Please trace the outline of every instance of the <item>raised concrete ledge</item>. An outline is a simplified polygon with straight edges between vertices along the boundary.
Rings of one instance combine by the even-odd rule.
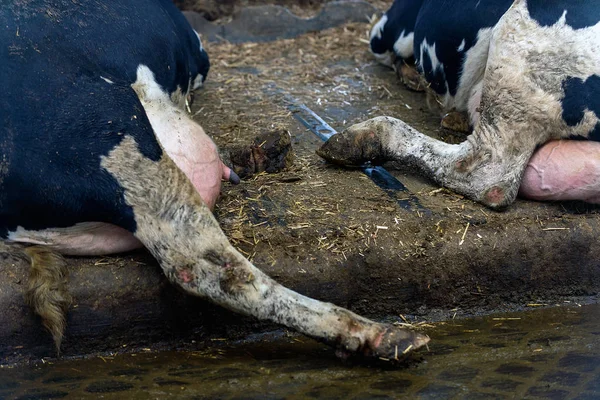
[[[579,215],[553,224],[554,230],[542,231],[537,223],[522,222],[515,225],[507,220],[505,230],[494,223],[471,226],[469,235],[500,238],[485,244],[469,239],[459,246],[455,237],[438,243],[403,261],[398,256],[397,238],[380,236],[376,247],[347,252],[344,263],[333,259],[327,250],[312,249],[301,255],[275,250],[277,263],[271,266],[269,261],[274,253],[266,243],[276,239],[292,243],[323,230],[318,225],[313,233],[305,230],[299,239],[293,230],[275,229],[254,230],[263,239],[255,248],[254,262],[281,283],[307,295],[344,306],[367,316],[378,318],[403,314],[426,314],[434,308],[450,309],[459,308],[459,315],[477,310],[499,310],[532,302],[559,302],[574,296],[594,296],[600,292],[600,248],[597,237],[600,227],[596,215]],[[69,312],[68,325],[63,351],[65,356],[70,356],[122,350],[126,347],[180,346],[184,343],[220,338],[238,338],[248,333],[273,329],[274,325],[260,324],[250,318],[243,318],[180,292],[168,283],[156,263],[144,251],[133,255],[95,259],[89,258],[69,259],[70,289],[75,301]],[[29,268],[23,260],[3,253],[0,263],[0,308],[0,364],[55,355],[51,340],[38,320],[24,304],[22,294]],[[404,221],[403,227],[407,232],[432,220],[415,217]]]

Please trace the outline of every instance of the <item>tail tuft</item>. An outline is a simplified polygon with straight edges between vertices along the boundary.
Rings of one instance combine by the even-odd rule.
[[[28,285],[25,295],[26,302],[40,316],[45,327],[52,335],[58,355],[59,354],[66,324],[66,312],[71,302],[71,298],[67,291],[68,273],[66,263],[63,257],[49,249],[41,246],[32,246],[24,249],[24,253],[29,257],[31,267]]]

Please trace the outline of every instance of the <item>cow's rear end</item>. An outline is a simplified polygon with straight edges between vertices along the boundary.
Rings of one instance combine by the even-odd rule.
[[[177,146],[195,137],[208,141],[200,127],[185,114],[184,107],[188,94],[207,76],[208,60],[194,31],[168,0],[136,0],[120,3],[103,0],[93,2],[35,1],[19,7],[16,1],[0,6],[0,22],[9,28],[0,35],[2,68],[0,79],[8,95],[1,99],[0,238],[24,244],[32,264],[31,301],[60,347],[68,296],[65,292],[65,269],[59,254],[109,254],[143,245],[158,261],[169,280],[189,294],[203,297],[235,311],[274,321],[351,352],[391,359],[404,355],[428,342],[428,337],[390,325],[376,323],[331,304],[319,302],[284,288],[261,272],[230,245],[200,193],[203,180],[228,176],[213,147],[208,146],[207,157],[217,157],[208,170],[194,146]]]

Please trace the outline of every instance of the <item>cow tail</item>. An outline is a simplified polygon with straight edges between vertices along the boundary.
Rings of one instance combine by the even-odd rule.
[[[62,256],[43,246],[32,246],[22,249],[30,262],[31,266],[27,288],[25,294],[25,301],[41,318],[44,326],[52,335],[58,355],[60,354],[60,349],[66,324],[66,313],[71,301],[71,297],[68,292],[67,286],[68,280],[68,272],[66,262]]]

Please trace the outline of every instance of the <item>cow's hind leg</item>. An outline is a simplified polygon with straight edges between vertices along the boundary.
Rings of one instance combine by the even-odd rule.
[[[167,277],[190,294],[203,297],[234,311],[279,323],[325,342],[339,346],[344,350],[391,359],[400,357],[428,342],[429,337],[394,326],[376,323],[339,307],[308,298],[279,285],[254,266],[232,247],[208,208],[185,176],[166,155],[156,162],[144,157],[139,151],[133,138],[127,136],[102,162],[103,167],[113,175],[124,189],[126,202],[133,208],[137,228],[134,233],[159,262]]]
[[[370,50],[377,60],[384,65],[394,68],[399,78],[410,90],[419,91],[424,91],[427,85],[417,70],[414,55],[414,34],[415,24],[420,7],[420,2],[395,1],[392,6],[379,20],[372,28],[370,36]]]

